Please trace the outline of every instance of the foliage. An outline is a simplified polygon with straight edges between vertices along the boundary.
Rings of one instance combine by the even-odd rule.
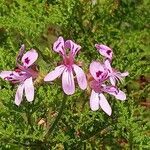
[[[92,0],[36,0],[32,1],[26,0],[0,0],[0,66],[0,70],[12,70],[15,65],[15,58],[18,52],[20,45],[24,43],[28,49],[33,47],[37,50],[40,56],[37,63],[40,73],[39,78],[35,81],[36,89],[35,101],[31,104],[25,101],[18,107],[14,105],[14,98],[16,86],[12,85],[0,79],[0,134],[0,149],[14,149],[18,150],[23,149],[76,149],[108,149],[150,149],[150,128],[149,115],[150,97],[149,93],[150,89],[149,79],[150,66],[150,49],[150,4],[149,0],[97,0],[95,5]],[[126,79],[121,88],[127,93],[127,99],[124,103],[109,97],[109,101],[113,109],[113,115],[109,117],[100,110],[96,112],[92,112],[89,107],[89,91],[81,91],[77,88],[75,94],[64,98],[62,89],[59,81],[49,84],[43,82],[43,76],[55,67],[60,60],[59,56],[53,53],[52,48],[52,44],[60,34],[67,39],[71,39],[82,46],[81,52],[77,59],[82,62],[84,70],[88,71],[89,64],[93,60],[101,60],[101,57],[94,47],[95,43],[102,43],[112,47],[115,55],[113,66],[123,71],[126,70],[131,74]],[[66,99],[65,106],[60,105]],[[60,115],[58,122],[55,119]],[[51,132],[47,134],[50,128]]]

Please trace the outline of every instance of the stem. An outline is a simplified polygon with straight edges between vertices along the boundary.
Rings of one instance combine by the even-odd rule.
[[[32,123],[32,116],[30,104],[27,104],[27,108],[26,115],[28,123],[28,125],[29,125],[32,132],[34,131],[34,129]]]
[[[64,107],[65,109],[66,99],[66,94],[64,94],[64,95],[60,109],[58,114],[55,120],[52,125],[49,129],[45,135],[45,139],[49,138],[48,137],[53,131],[57,125],[63,113]]]

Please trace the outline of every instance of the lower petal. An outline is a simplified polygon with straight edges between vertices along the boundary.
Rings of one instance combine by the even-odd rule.
[[[112,113],[112,110],[108,102],[103,94],[99,94],[100,100],[100,105],[103,111],[109,115],[109,117]]]
[[[7,80],[7,76],[8,77],[14,72],[12,71],[3,71],[0,73],[0,77],[3,79]]]
[[[116,95],[115,97],[120,100],[126,100],[126,95],[123,91],[119,90],[119,91]]]
[[[110,78],[110,82],[114,87],[116,85],[116,81],[114,77],[110,77],[109,80]]]
[[[34,97],[34,88],[33,84],[32,77],[29,78],[24,81],[25,90],[25,94],[28,102],[29,100],[29,102],[33,101]]]
[[[104,88],[104,92],[106,92],[114,96],[116,96],[114,97],[120,100],[125,100],[126,99],[126,95],[123,91],[119,90],[116,86],[107,86],[105,87]]]
[[[125,77],[129,75],[129,72],[125,72],[120,74],[122,75],[120,76]]]
[[[54,80],[61,75],[65,68],[65,66],[61,65],[57,67],[56,66],[55,70],[54,70],[47,74],[45,78],[44,77],[44,81],[53,81]]]
[[[15,104],[19,106],[22,100],[23,92],[24,88],[24,84],[20,84],[18,87],[15,97]]]
[[[90,107],[92,111],[95,111],[99,109],[99,100],[98,93],[97,93],[93,90],[92,90],[90,98]]]
[[[76,65],[74,63],[73,67],[76,74],[77,80],[78,83],[80,88],[83,90],[85,90],[87,86],[87,82],[86,77],[82,69]]]
[[[73,75],[72,70],[70,71],[67,69],[65,69],[62,75],[62,85],[64,92],[68,95],[72,95],[75,91],[75,87]]]

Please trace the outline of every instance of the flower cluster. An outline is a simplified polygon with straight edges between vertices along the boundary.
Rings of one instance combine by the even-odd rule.
[[[12,71],[3,71],[0,73],[0,77],[11,82],[15,84],[15,83],[19,83],[19,84],[15,97],[15,104],[19,106],[22,100],[23,93],[25,90],[25,95],[27,99],[29,102],[33,101],[34,97],[34,92],[33,79],[35,79],[38,75],[37,71],[34,68],[33,70],[33,65],[35,61],[36,61],[38,57],[38,52],[37,54],[36,50],[32,49],[31,50],[27,52],[23,55],[25,48],[25,47],[23,44],[20,49],[19,53],[16,60],[16,68]],[[21,60],[21,65],[20,63]]]
[[[115,96],[115,98],[121,100],[125,100],[126,98],[126,96],[124,92],[119,89],[118,88],[116,85],[116,81],[122,81],[124,77],[128,75],[128,72],[120,73],[122,72],[117,71],[113,68],[111,67],[111,63],[113,55],[113,54],[112,50],[108,47],[104,45],[100,44],[101,45],[97,44],[94,46],[98,49],[99,53],[105,57],[104,63],[101,63],[97,61],[93,61],[90,65],[90,72],[93,78],[90,82],[90,86],[92,89],[91,95],[90,98],[90,106],[93,111],[95,111],[99,109],[99,107],[101,107],[103,111],[109,115],[110,116],[112,112],[112,110],[106,98],[103,93],[107,93],[111,95]],[[111,85],[109,84],[111,83]],[[110,80],[110,83],[109,82]]]
[[[92,79],[88,82],[92,90],[90,98],[90,108],[94,111],[98,110],[100,106],[103,111],[110,115],[111,115],[112,111],[110,106],[103,93],[108,93],[112,95],[117,99],[121,100],[125,100],[126,96],[124,92],[118,89],[116,85],[118,81],[122,81],[124,77],[128,75],[128,72],[121,73],[113,68],[112,69],[111,65],[113,54],[112,49],[104,45],[95,44],[95,46],[99,52],[105,59],[103,63],[97,62],[99,61],[94,61],[90,64],[90,68],[89,68]],[[53,46],[53,50],[61,55],[63,59],[62,63],[58,66],[52,71],[45,76],[44,81],[52,81],[61,76],[62,76],[62,86],[64,93],[68,95],[72,95],[75,91],[75,83],[74,79],[76,79],[79,86],[84,91],[87,87],[87,79],[85,74],[81,67],[78,66],[75,62],[75,58],[76,54],[81,50],[81,46],[77,44],[70,40],[64,41],[63,37],[59,37],[56,42],[54,42]],[[0,73],[0,77],[13,83],[19,83],[15,98],[15,104],[18,105],[21,103],[24,91],[27,101],[31,102],[34,98],[34,91],[33,80],[37,78],[39,72],[35,68],[34,62],[38,59],[38,54],[36,50],[32,49],[24,54],[25,47],[23,44],[20,49],[19,53],[16,59],[16,68],[12,71],[3,71]],[[68,48],[70,51],[67,55],[67,50]]]

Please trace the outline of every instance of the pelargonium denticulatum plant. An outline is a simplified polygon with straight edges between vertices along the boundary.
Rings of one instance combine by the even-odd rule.
[[[20,48],[19,53],[16,59],[16,66],[14,70],[12,71],[3,71],[0,73],[0,77],[5,80],[9,81],[14,84],[19,84],[18,88],[16,92],[15,99],[15,104],[19,106],[22,100],[23,94],[25,91],[25,94],[27,101],[32,102],[34,99],[34,89],[33,80],[37,78],[38,74],[38,73],[34,66],[34,62],[36,61],[38,57],[38,52],[37,54],[36,50],[32,49],[24,54],[25,47],[24,43]]]
[[[105,45],[99,44],[95,44],[96,48],[97,48],[101,55],[105,57],[105,59],[103,63],[97,61],[93,61],[90,65],[90,72],[93,78],[90,82],[90,86],[92,89],[91,95],[90,98],[90,108],[94,111],[99,110],[97,109],[102,108],[102,110],[110,116],[112,114],[112,110],[109,104],[104,95],[104,93],[107,93],[111,95],[115,96],[116,99],[122,100],[126,100],[126,96],[124,92],[119,89],[116,85],[116,81],[122,81],[124,77],[128,75],[128,72],[126,72],[122,73],[111,67],[111,65],[113,54],[112,49]]]
[[[124,92],[120,90],[117,86],[117,81],[122,81],[124,77],[128,75],[128,72],[122,73],[111,67],[113,55],[112,49],[105,45],[101,44],[96,44],[95,46],[98,50],[101,55],[105,58],[103,63],[97,61],[93,61],[90,65],[89,71],[93,79],[88,82],[92,90],[90,98],[90,107],[94,112],[100,108],[106,113],[110,116],[112,112],[111,108],[103,93],[107,93],[114,96],[117,99],[122,100],[126,100],[126,96]],[[79,87],[84,91],[87,87],[87,81],[86,76],[84,72],[75,62],[75,55],[81,50],[81,46],[77,44],[70,40],[64,41],[63,37],[59,37],[56,42],[54,42],[53,46],[53,50],[61,55],[63,58],[62,64],[58,66],[52,71],[45,76],[44,81],[52,81],[61,76],[62,76],[62,87],[65,94],[70,95],[74,94],[75,90],[75,85],[74,78],[76,77]],[[15,104],[18,105],[21,103],[24,91],[26,97],[29,102],[33,101],[34,97],[34,92],[33,79],[37,78],[38,73],[34,66],[34,63],[38,57],[36,50],[32,49],[24,54],[23,55],[25,47],[23,44],[20,49],[19,53],[16,59],[16,67],[14,71],[3,71],[0,73],[0,77],[4,79],[9,81],[14,84],[19,83],[19,85],[15,97]],[[67,49],[71,49],[70,50],[69,54],[65,54]],[[21,60],[21,65],[20,63]],[[75,72],[75,76],[74,75]]]
[[[89,105],[92,111],[96,111],[100,108],[109,116],[113,113],[110,105],[105,96],[105,93],[112,95],[117,99],[122,101],[126,100],[126,94],[117,87],[119,81],[122,81],[124,77],[128,76],[128,72],[121,73],[112,67],[112,63],[113,53],[112,49],[105,45],[99,44],[95,45],[99,52],[104,58],[103,62],[98,61],[94,61],[90,64],[89,68],[90,78],[88,73],[86,77],[86,75],[82,69],[75,60],[75,57],[82,47],[71,40],[67,40],[65,41],[63,37],[59,37],[53,44],[53,51],[58,53],[63,59],[60,65],[46,75],[43,80],[47,82],[51,82],[57,78],[61,77],[62,84],[62,88],[64,93],[61,102],[60,109],[57,114],[56,118],[50,126],[47,126],[47,122],[45,118],[40,119],[37,124],[39,125],[44,122],[47,127],[43,134],[42,138],[46,141],[54,130],[58,123],[64,109],[66,105],[67,97],[75,93],[75,86],[76,80],[81,90],[86,90],[88,83],[91,90],[91,94],[89,97]],[[25,92],[25,96],[28,102],[32,102],[34,99],[34,86],[33,81],[39,77],[40,77],[35,64],[34,64],[38,57],[38,53],[33,48],[24,54],[25,47],[26,46],[22,45],[16,58],[16,68],[12,71],[4,71],[0,72],[0,78],[9,81],[14,84],[19,84],[16,92],[15,99],[15,103],[18,107],[23,99],[23,95]],[[28,114],[28,120],[30,121],[32,114]],[[71,50],[67,53],[68,49]],[[49,85],[52,86],[52,84]]]

